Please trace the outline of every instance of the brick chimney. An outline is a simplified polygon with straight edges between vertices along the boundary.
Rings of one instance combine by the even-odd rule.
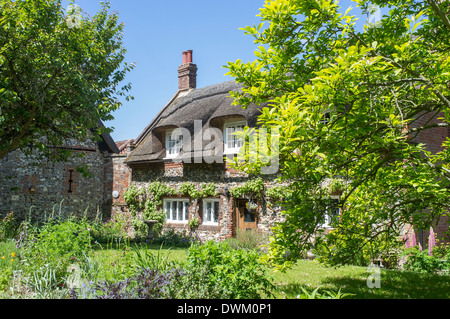
[[[192,62],[192,50],[188,50],[183,52],[182,57],[182,65],[178,69],[178,75],[179,81],[178,90],[184,90],[195,89],[196,87],[197,66]]]

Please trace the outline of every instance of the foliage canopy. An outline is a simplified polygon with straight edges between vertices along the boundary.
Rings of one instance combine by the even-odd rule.
[[[66,11],[62,6],[60,0],[1,0],[0,6],[0,158],[12,151],[18,149],[29,151],[30,145],[47,155],[51,152],[56,159],[68,157],[67,151],[59,147],[73,139],[83,142],[92,137],[92,132],[98,133],[110,130],[98,125],[100,121],[112,120],[111,112],[119,108],[122,103],[120,97],[133,98],[126,95],[131,86],[127,84],[121,87],[126,74],[135,66],[124,63],[125,49],[122,43],[124,24],[118,22],[118,14],[108,14],[109,4],[104,2],[100,11],[92,17],[83,14],[80,8],[72,3]]]
[[[290,199],[284,203],[286,221],[274,227],[274,235],[269,246],[268,260],[277,265],[289,265],[288,255],[292,261],[314,247],[311,240],[321,226],[331,199],[323,184],[332,179],[340,178],[345,186],[339,202],[342,213],[333,230],[326,235],[315,238],[316,248],[329,264],[342,264],[369,259],[393,248],[404,225],[409,223],[418,228],[425,228],[448,210],[450,180],[448,138],[438,151],[432,151],[417,140],[427,132],[438,133],[441,128],[447,129],[450,104],[450,0],[353,0],[354,4],[369,18],[362,29],[357,26],[358,18],[333,0],[267,0],[260,10],[261,24],[243,28],[246,35],[251,35],[258,46],[254,61],[246,63],[240,60],[227,63],[228,73],[244,86],[241,92],[231,92],[235,103],[245,107],[250,103],[268,103],[258,120],[262,128],[280,127],[279,150],[280,169],[284,179],[292,181]],[[378,6],[383,14],[378,22],[371,20]],[[247,165],[257,167],[253,162]]]

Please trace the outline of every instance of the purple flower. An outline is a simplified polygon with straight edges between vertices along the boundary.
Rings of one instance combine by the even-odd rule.
[[[408,234],[404,234],[404,237],[403,237],[405,241],[405,245],[406,249],[409,249],[410,247],[409,239],[407,235]]]
[[[429,241],[428,248],[428,254],[431,256],[433,253],[433,248],[435,245],[435,234],[432,227],[430,227]]]
[[[411,246],[414,247],[417,245],[416,237],[415,234],[414,229],[411,234]]]

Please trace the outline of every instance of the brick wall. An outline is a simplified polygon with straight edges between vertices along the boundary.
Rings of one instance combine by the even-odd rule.
[[[410,138],[413,138],[411,142],[426,144],[425,148],[433,154],[435,154],[443,150],[442,144],[449,135],[449,129],[446,127],[433,127],[421,131],[417,134],[413,133],[410,134]],[[445,117],[443,113],[438,113],[431,112],[420,114],[411,126],[413,128],[418,128],[437,124],[443,122],[439,118]],[[433,227],[436,237],[446,241],[450,241],[449,234],[449,222],[450,220],[448,216],[443,216],[436,221]],[[415,231],[417,242],[419,242],[419,234],[422,233],[424,246],[423,248],[427,250],[428,242],[429,230],[414,230],[408,225],[405,230],[408,236],[408,241],[411,245],[411,232]]]
[[[124,204],[125,202],[123,195],[124,191],[129,187],[131,178],[131,169],[124,162],[126,158],[126,155],[112,155],[112,162],[114,166],[114,172],[112,186],[112,194],[114,191],[117,197],[113,197],[112,201],[113,205]]]
[[[413,142],[426,144],[426,149],[434,154],[438,152],[443,150],[442,144],[446,139],[449,135],[449,129],[446,127],[434,127],[421,131],[417,134],[411,132],[410,136]],[[437,114],[431,112],[418,115],[417,119],[412,123],[411,128],[417,128],[437,124],[443,121],[438,119],[441,118],[445,115],[442,112]]]

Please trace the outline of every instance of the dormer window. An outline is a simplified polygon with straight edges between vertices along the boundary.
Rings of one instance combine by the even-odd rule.
[[[239,131],[243,131],[244,128],[246,124],[243,120],[238,122],[234,122],[226,123],[224,126],[224,154],[234,154],[239,153],[240,148],[243,146],[244,142],[242,139],[235,135],[235,133]]]
[[[174,129],[166,132],[166,158],[172,158],[177,157],[180,153],[182,144],[182,140],[183,136],[180,129]]]

